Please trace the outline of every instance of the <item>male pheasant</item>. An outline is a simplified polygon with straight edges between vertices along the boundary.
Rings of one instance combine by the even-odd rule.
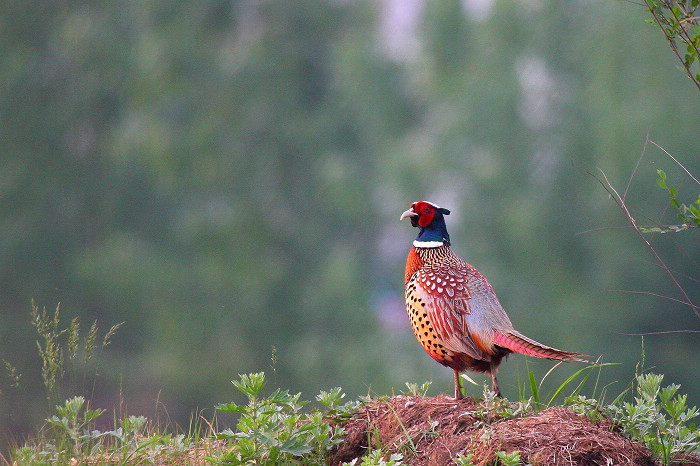
[[[420,201],[412,204],[410,208],[401,215],[400,219],[409,218],[413,227],[419,228],[419,233],[408,255],[405,273],[405,295],[407,310],[415,336],[428,354],[438,362],[454,370],[455,398],[462,398],[459,373],[467,370],[491,374],[493,383],[493,391],[501,397],[496,375],[501,360],[512,352],[554,360],[590,362],[582,358],[588,355],[558,350],[534,341],[515,330],[488,281],[473,267],[459,258],[450,248],[450,240],[443,217],[451,212],[427,201]]]

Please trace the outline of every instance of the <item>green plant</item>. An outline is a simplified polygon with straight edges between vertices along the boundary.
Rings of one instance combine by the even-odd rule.
[[[347,420],[358,410],[360,403],[359,401],[349,401],[344,404],[341,404],[345,396],[340,387],[336,387],[327,392],[322,390],[316,397],[316,400],[322,404],[326,409],[324,413],[324,418],[331,420],[337,423],[341,423]]]
[[[641,374],[636,377],[636,387],[637,395],[634,403],[625,402],[620,406],[615,404],[608,406],[607,410],[616,423],[621,427],[624,434],[642,442],[654,453],[662,459],[664,465],[670,464],[673,455],[683,452],[692,453],[700,450],[700,428],[687,422],[699,415],[697,407],[688,408],[686,405],[687,395],[676,395],[680,385],[674,384],[661,388],[663,375],[649,374]]]
[[[418,450],[413,439],[419,440],[426,436],[435,436],[440,435],[435,431],[435,427],[438,425],[438,421],[434,421],[428,418],[428,424],[430,425],[430,429],[425,429],[415,433],[413,436],[411,434],[398,414],[391,404],[387,403],[387,407],[391,410],[394,415],[396,420],[403,432],[406,440],[399,445],[397,449],[403,450],[409,455],[414,455],[418,453]],[[375,434],[375,439],[379,439],[379,436]]]
[[[594,398],[589,398],[583,395],[578,395],[574,396],[568,397],[565,400],[566,405],[570,407],[577,414],[586,416],[592,423],[598,423],[605,415],[605,409],[602,405],[602,402]]]
[[[427,381],[421,384],[406,382],[405,384],[408,390],[405,394],[413,396],[417,396],[424,397],[432,384],[432,381]]]
[[[700,28],[698,24],[698,16],[697,12],[700,0],[644,0],[654,20],[647,21],[654,24],[660,28],[674,53],[682,64],[685,72],[695,85],[700,89],[700,74],[698,70],[700,43]],[[685,48],[685,52],[680,51]]]
[[[503,466],[518,466],[521,461],[520,456],[520,452],[516,450],[510,453],[507,453],[502,451],[496,452],[496,456],[498,459],[498,463]]]
[[[73,362],[78,361],[82,349],[82,364],[86,367],[97,349],[102,349],[109,345],[114,334],[124,323],[113,325],[103,337],[98,347],[98,329],[96,320],[91,326],[83,341],[83,345],[80,345],[80,325],[77,317],[72,319],[68,328],[60,329],[60,302],[52,314],[48,314],[45,307],[40,309],[32,299],[30,313],[32,325],[36,328],[40,338],[37,342],[38,353],[42,361],[42,378],[49,399],[59,399],[59,384],[63,379],[66,372],[65,363],[65,355],[68,354],[68,360]],[[11,376],[15,374],[15,382],[20,382],[15,373],[10,372]],[[10,365],[6,362],[6,367],[10,370]]]
[[[36,329],[43,341],[37,341],[38,352],[42,362],[42,376],[44,385],[49,393],[53,392],[58,375],[63,376],[63,370],[64,358],[63,351],[59,343],[59,339],[63,334],[67,332],[67,329],[59,330],[60,303],[56,308],[55,313],[51,316],[47,315],[46,308],[40,309],[32,299],[31,306],[31,314],[32,324]]]
[[[290,395],[288,391],[277,390],[267,397],[262,397],[261,393],[266,384],[264,372],[245,375],[240,375],[240,379],[231,383],[249,399],[247,405],[239,405],[235,403],[221,404],[216,407],[219,412],[237,413],[241,415],[238,421],[235,431],[229,429],[217,434],[216,438],[230,441],[231,445],[227,453],[217,460],[224,464],[254,464],[258,465],[289,464],[326,464],[328,449],[340,442],[340,438],[344,431],[339,427],[332,427],[329,423],[324,421],[324,412],[316,410],[309,414],[304,414],[299,411],[307,402],[300,401],[301,394]],[[338,387],[328,392],[322,392],[316,399],[331,410],[333,418],[342,417],[355,408],[353,404],[339,405],[343,395]]]
[[[105,411],[101,409],[91,410],[82,396],[76,396],[66,401],[63,406],[56,406],[57,414],[47,420],[53,434],[50,438],[54,439],[61,456],[65,455],[69,458],[80,455],[90,455],[99,440],[106,434],[94,429],[95,420]]]
[[[567,386],[571,385],[578,379],[580,379],[568,397],[576,397],[582,390],[590,378],[593,369],[597,369],[597,376],[592,391],[594,397],[598,388],[598,384],[602,368],[606,366],[617,365],[617,363],[611,363],[593,364],[582,368],[578,370],[558,386],[551,395],[547,397],[546,401],[542,401],[542,387],[545,381],[548,377],[561,363],[554,366],[542,377],[538,383],[534,374],[532,371],[528,371],[528,379],[531,397],[528,401],[531,402],[533,408],[537,410],[544,409],[553,405],[557,397],[563,393]],[[521,403],[525,401],[522,388],[520,394]]]
[[[20,386],[22,375],[18,371],[16,367],[12,365],[9,361],[2,359],[7,375],[11,381],[10,386],[15,388],[19,388]]]
[[[700,451],[700,428],[688,422],[699,415],[697,407],[688,408],[686,404],[687,395],[677,395],[679,385],[673,384],[661,389],[663,375],[649,374],[638,374],[633,384],[637,395],[632,403],[623,401],[623,397],[631,388],[624,390],[611,404],[605,405],[600,401],[578,394],[566,399],[567,405],[578,414],[585,415],[595,423],[605,416],[609,416],[620,428],[623,434],[646,445],[652,453],[661,459],[664,465],[670,464],[673,456],[679,453],[692,453]]]
[[[120,426],[110,430],[102,431],[97,429],[96,420],[105,412],[101,409],[91,409],[85,399],[80,395],[65,401],[63,405],[56,406],[56,414],[47,419],[46,424],[37,440],[28,442],[14,451],[12,456],[14,463],[19,465],[70,464],[76,461],[93,464],[107,463],[118,464],[154,463],[160,457],[181,455],[195,444],[183,434],[163,434],[149,426],[147,418],[140,416],[127,416],[114,422]]]
[[[477,402],[476,409],[469,414],[475,415],[480,422],[487,425],[503,418],[512,418],[520,415],[524,415],[526,410],[525,406],[529,406],[529,400],[524,403],[510,403],[507,399],[497,396],[495,392],[485,385],[483,386],[483,400]]]
[[[517,466],[521,463],[520,452],[516,450],[510,453],[507,453],[503,451],[499,451],[495,454],[497,459],[494,465],[511,466]],[[475,466],[472,461],[474,456],[473,452],[466,455],[460,455],[452,460],[459,466]]]
[[[156,462],[156,458],[182,454],[196,442],[182,434],[163,434],[151,425],[145,416],[125,416],[121,419],[115,416],[113,430],[98,430],[97,419],[104,414],[104,409],[91,409],[89,403],[83,395],[71,397],[55,407],[55,414],[47,418],[37,439],[28,441],[22,446],[13,449],[10,464],[24,465],[67,464],[77,461],[95,464],[105,463],[114,464],[132,464],[142,462]],[[100,339],[96,321],[91,325],[81,343],[79,319],[75,317],[67,328],[60,328],[60,304],[53,313],[47,313],[45,308],[40,309],[32,300],[31,320],[40,337],[37,345],[42,364],[42,377],[49,399],[56,397],[66,374],[77,368],[71,365],[66,369],[67,362],[86,366],[94,356],[96,350],[105,348],[121,324],[112,326]],[[9,362],[3,361],[13,386],[19,387],[21,376]]]
[[[349,462],[343,463],[343,466],[399,466],[403,464],[403,456],[399,453],[391,454],[388,460],[385,460],[381,451],[379,450],[374,450],[360,459],[356,458]],[[358,461],[362,461],[359,464]]]
[[[667,174],[662,170],[657,170],[658,177],[657,182],[660,187],[668,192],[671,206],[678,211],[677,217],[681,221],[681,225],[669,225],[661,227],[640,227],[640,231],[647,233],[660,233],[677,232],[700,227],[700,195],[695,202],[688,205],[678,202],[678,191],[676,187],[667,183]]]
[[[452,459],[459,466],[475,466],[472,460],[474,456],[474,453],[470,453],[466,455],[464,455],[460,454],[460,455]]]

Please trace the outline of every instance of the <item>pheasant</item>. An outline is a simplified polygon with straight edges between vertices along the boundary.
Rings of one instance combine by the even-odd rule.
[[[590,362],[582,358],[591,356],[552,348],[535,341],[516,331],[486,278],[473,267],[459,258],[450,248],[450,239],[443,216],[451,214],[449,210],[425,201],[412,203],[410,208],[401,215],[400,219],[410,218],[412,226],[419,228],[419,233],[408,255],[405,272],[405,297],[408,314],[414,334],[425,351],[439,363],[452,369],[454,373],[455,397],[462,398],[459,373],[466,370],[491,374],[493,391],[502,397],[496,374],[502,359],[512,353],[516,353],[554,360]]]

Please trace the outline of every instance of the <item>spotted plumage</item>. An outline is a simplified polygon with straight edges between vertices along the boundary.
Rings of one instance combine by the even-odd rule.
[[[581,358],[587,355],[562,351],[539,343],[521,334],[514,329],[488,281],[473,267],[459,258],[452,252],[444,218],[450,211],[425,201],[420,201],[412,204],[410,209],[402,214],[401,219],[410,218],[411,224],[419,229],[419,233],[408,255],[405,274],[405,295],[408,315],[415,336],[426,352],[438,362],[454,370],[455,397],[462,397],[459,373],[467,370],[492,374],[493,390],[500,396],[496,373],[501,360],[512,352],[549,359],[587,361]]]

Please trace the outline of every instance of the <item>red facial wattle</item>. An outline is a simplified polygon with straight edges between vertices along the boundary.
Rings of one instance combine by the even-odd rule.
[[[435,213],[435,209],[429,204],[421,201],[414,205],[413,209],[418,215],[418,224],[424,228],[430,225],[433,220]]]

